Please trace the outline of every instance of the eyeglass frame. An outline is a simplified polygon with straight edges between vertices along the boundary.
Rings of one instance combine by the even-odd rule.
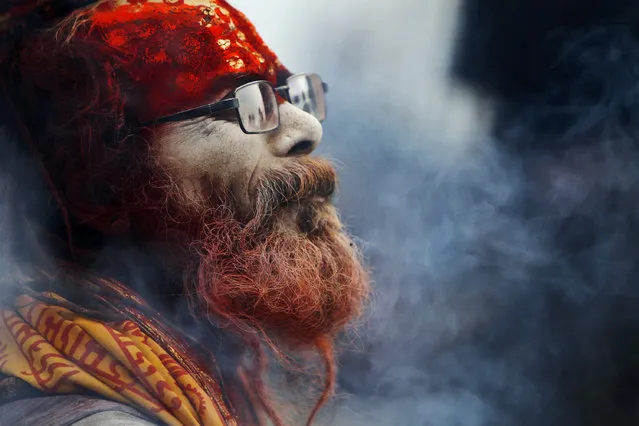
[[[239,109],[239,100],[237,97],[237,91],[248,86],[264,83],[268,84],[273,90],[276,95],[284,93],[288,102],[291,102],[288,91],[289,87],[288,83],[291,78],[313,75],[319,76],[322,85],[322,89],[325,95],[328,91],[328,84],[321,80],[320,76],[314,73],[298,73],[288,77],[285,85],[276,87],[270,82],[266,80],[257,80],[249,82],[237,87],[233,91],[233,97],[224,99],[208,104],[165,116],[159,118],[143,124],[144,125],[161,124],[171,122],[177,122],[207,116],[212,116],[216,113],[227,111],[231,109],[235,109],[238,123],[245,134],[261,134],[276,130],[280,125],[280,115],[278,110],[278,119],[277,126],[270,130],[249,132],[245,128],[241,119]]]

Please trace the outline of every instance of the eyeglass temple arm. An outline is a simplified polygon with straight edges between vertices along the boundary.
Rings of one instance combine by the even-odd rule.
[[[162,117],[158,119],[148,122],[142,124],[144,125],[159,124],[163,123],[181,121],[200,117],[210,115],[227,110],[239,107],[239,102],[237,98],[229,98],[218,102],[187,110],[174,114]]]
[[[211,115],[223,111],[239,107],[239,102],[237,98],[229,98],[218,102],[187,110],[174,114],[162,117],[158,119],[143,123],[141,125],[149,125],[180,121],[197,118],[202,116]],[[274,89],[277,93],[288,91],[288,86],[281,86]],[[324,92],[328,92],[328,84],[322,81],[322,87]]]

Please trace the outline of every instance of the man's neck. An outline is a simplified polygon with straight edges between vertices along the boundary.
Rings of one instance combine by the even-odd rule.
[[[158,248],[135,243],[125,238],[110,240],[95,258],[90,269],[93,274],[116,280],[138,295],[149,305],[163,317],[165,322],[189,340],[193,341],[215,355],[219,367],[223,375],[235,375],[237,364],[243,350],[243,343],[232,334],[215,326],[205,319],[195,319],[183,285],[183,272],[177,264]]]

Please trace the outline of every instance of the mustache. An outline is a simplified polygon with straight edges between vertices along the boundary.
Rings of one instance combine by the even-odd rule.
[[[260,216],[271,213],[276,210],[292,203],[299,203],[305,200],[321,198],[329,202],[337,188],[337,175],[334,167],[329,161],[322,159],[305,158],[296,160],[280,168],[267,171],[259,180],[256,186],[255,215]]]

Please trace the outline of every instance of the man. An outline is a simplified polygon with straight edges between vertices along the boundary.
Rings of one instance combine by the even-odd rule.
[[[316,385],[308,380],[320,371],[324,376],[322,392],[308,416],[308,424],[331,393],[335,373],[333,338],[361,310],[368,291],[367,275],[330,202],[337,181],[333,167],[325,160],[308,157],[321,140],[326,86],[315,73],[291,74],[265,45],[247,18],[223,0],[102,0],[73,11],[40,1],[8,10],[5,22],[18,14],[24,23],[29,13],[55,20],[55,25],[25,35],[24,25],[13,27],[11,47],[3,46],[4,172],[3,310],[0,325],[0,370],[4,375],[6,404],[0,408],[1,420],[24,424],[149,424],[282,424],[297,421],[292,407],[276,399],[265,383],[274,379],[266,359],[286,367],[286,376],[307,373],[285,393],[305,395]]]

